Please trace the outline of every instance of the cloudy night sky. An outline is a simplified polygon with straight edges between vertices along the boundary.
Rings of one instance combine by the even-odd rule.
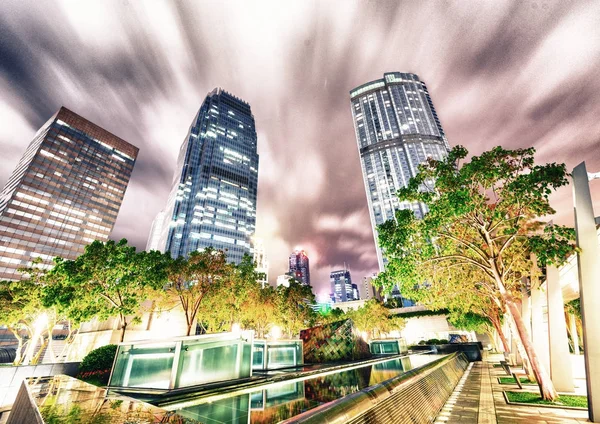
[[[535,146],[539,162],[564,161],[570,169],[585,159],[589,171],[600,171],[600,1],[355,1],[109,1],[2,0],[0,10],[0,186],[5,183],[38,128],[63,105],[139,147],[140,152],[112,238],[126,238],[142,250],[145,246],[152,220],[165,205],[175,169],[176,156],[190,124],[207,93],[217,85],[249,102],[256,120],[260,160],[256,235],[265,239],[271,281],[286,270],[288,254],[298,245],[306,249],[311,261],[311,277],[317,296],[329,292],[328,272],[347,263],[356,282],[378,268],[350,109],[349,89],[383,76],[384,71],[416,72],[426,84],[451,145],[462,144],[475,154],[497,145],[511,148]],[[565,187],[552,197],[557,223],[573,225],[571,187]],[[600,182],[592,182],[596,213],[600,215]]]

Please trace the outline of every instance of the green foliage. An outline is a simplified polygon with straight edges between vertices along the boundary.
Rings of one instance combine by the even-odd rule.
[[[575,315],[577,318],[581,319],[582,317],[581,311],[580,300],[581,299],[577,298],[565,304],[565,309],[567,313]]]
[[[399,316],[405,319],[416,317],[430,316],[447,315],[450,311],[446,309],[440,309],[438,310],[429,310],[415,311],[407,313],[401,313],[403,312],[398,313]]]
[[[192,252],[187,259],[180,257],[172,260],[167,254],[165,258],[168,283],[166,289],[166,295],[180,304],[186,318],[187,328],[187,335],[192,335],[192,327],[201,309],[202,303],[208,293],[212,290],[222,286],[224,282],[228,281],[233,277],[234,271],[233,265],[227,263],[225,252],[210,247],[200,251]]]
[[[347,318],[347,316],[343,310],[339,308],[334,308],[327,311],[322,311],[318,312],[316,323],[323,325],[331,323],[342,320]]]
[[[283,329],[283,333],[290,337],[295,337],[299,334],[300,330],[311,327],[317,318],[317,313],[309,306],[315,303],[315,297],[310,286],[303,285],[294,280],[290,280],[289,287],[281,286],[277,287],[277,323]]]
[[[453,312],[447,318],[449,323],[459,330],[472,331],[482,334],[492,332],[493,325],[489,318],[470,312],[464,313],[459,313]]]
[[[90,351],[82,360],[79,370],[80,373],[98,371],[111,370],[117,350],[117,345],[109,344]]]
[[[534,149],[507,150],[497,147],[479,156],[472,157],[471,161],[459,167],[459,162],[467,156],[467,150],[460,146],[453,149],[445,161],[431,160],[420,167],[420,173],[397,193],[401,201],[418,201],[426,204],[429,210],[423,219],[417,219],[410,209],[398,210],[395,221],[391,220],[379,226],[379,241],[391,263],[374,282],[388,291],[397,283],[407,296],[418,301],[423,297],[422,292],[436,290],[439,281],[457,280],[451,293],[457,294],[456,287],[466,280],[469,285],[479,282],[497,284],[497,273],[510,290],[520,285],[520,277],[530,270],[529,252],[539,253],[541,263],[561,264],[574,249],[572,230],[558,226],[548,226],[541,232],[542,225],[535,217],[553,214],[547,198],[553,190],[567,184],[565,164],[534,165],[533,157]]]
[[[419,166],[419,174],[397,193],[401,202],[420,202],[427,207],[428,213],[421,219],[417,219],[410,208],[396,211],[396,219],[378,226],[379,242],[389,262],[384,273],[379,274],[374,284],[389,292],[396,284],[404,295],[434,310],[443,307],[461,313],[472,312],[490,319],[496,329],[505,307],[514,318],[515,328],[537,378],[544,398],[552,399],[558,395],[538,360],[517,306],[517,299],[521,296],[524,276],[535,277],[530,256],[536,254],[541,264],[561,265],[575,249],[573,230],[555,225],[547,226],[537,219],[555,213],[549,202],[550,193],[568,183],[565,165],[553,163],[542,165],[534,165],[534,148],[509,150],[498,147],[471,158],[470,162],[462,163],[469,153],[463,146],[453,148],[444,161],[431,160]]]
[[[380,337],[384,333],[388,333],[392,331],[398,331],[403,329],[405,325],[405,320],[401,317],[397,315],[392,315],[389,309],[385,307],[382,303],[374,299],[366,301],[364,305],[357,310],[348,311],[346,315],[350,317],[359,331],[367,333],[370,338]]]
[[[126,239],[116,242],[111,240],[104,243],[95,241],[86,247],[84,253],[74,260],[55,259],[55,266],[48,274],[48,278],[53,282],[44,288],[43,304],[47,306],[57,305],[66,310],[69,317],[76,321],[88,320],[94,317],[105,319],[112,317],[119,317],[122,331],[121,341],[128,324],[139,320],[143,311],[141,304],[155,292],[162,289],[166,279],[167,256],[156,251],[136,253],[136,248],[127,245]],[[134,318],[128,322],[126,318],[130,316]]]

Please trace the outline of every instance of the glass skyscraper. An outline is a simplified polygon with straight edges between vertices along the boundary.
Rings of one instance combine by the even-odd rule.
[[[418,218],[427,212],[425,205],[418,203],[400,202],[396,195],[397,190],[405,186],[412,177],[416,175],[418,165],[428,158],[441,159],[447,155],[449,146],[426,86],[416,74],[392,72],[384,74],[383,78],[362,85],[350,91],[352,114],[371,220],[375,239],[377,241],[376,226],[390,219],[395,219],[395,210],[400,209],[412,209]],[[381,250],[376,242],[377,253],[380,270],[384,270],[384,258]]]
[[[310,277],[309,258],[304,250],[296,250],[290,254],[289,261],[289,274],[293,276],[296,280],[302,284],[306,285],[310,285]]]
[[[181,256],[187,257],[191,252],[211,246],[217,249],[226,250],[229,262],[239,263],[245,253],[251,254],[251,238],[255,231],[258,169],[257,137],[254,118],[249,104],[217,87],[205,99],[191,125],[180,150],[172,188],[165,211],[165,219],[158,249],[169,253],[175,258]]]
[[[33,259],[40,258],[45,269],[52,267],[52,259],[57,256],[68,259],[74,259],[84,252],[84,246],[95,240],[106,241],[111,233],[125,193],[138,152],[138,148],[63,107],[37,131],[0,195],[0,279],[13,280],[21,279],[18,268],[30,266]]]
[[[350,272],[346,269],[343,270],[338,270],[330,272],[331,297],[333,302],[337,303],[350,301],[359,300],[358,286],[352,283]]]

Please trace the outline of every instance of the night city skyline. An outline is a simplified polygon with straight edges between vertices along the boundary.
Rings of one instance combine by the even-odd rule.
[[[165,207],[182,141],[205,96],[217,86],[249,102],[255,119],[260,159],[256,235],[264,240],[271,283],[287,270],[289,254],[298,246],[307,251],[311,264],[311,282],[318,297],[329,295],[329,273],[347,263],[357,282],[378,268],[353,124],[349,91],[388,72],[414,72],[426,83],[450,146],[463,145],[474,155],[501,144],[504,148],[535,147],[537,162],[565,162],[569,170],[585,159],[589,172],[600,171],[599,133],[600,80],[596,77],[600,63],[600,1],[451,2],[263,2],[185,2],[40,2],[7,0],[0,16],[0,148],[0,188],[5,184],[38,128],[63,105],[141,149],[111,239],[126,238],[140,250],[145,248],[153,218]],[[573,226],[572,187],[564,187],[550,198],[557,214],[547,219]],[[592,184],[592,196],[600,208],[600,185]]]

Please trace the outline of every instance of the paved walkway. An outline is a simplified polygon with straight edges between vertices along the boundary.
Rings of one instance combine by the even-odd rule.
[[[506,376],[502,368],[493,368],[492,358],[488,361],[471,363],[451,396],[446,403],[435,423],[440,424],[450,424],[454,423],[467,424],[497,424],[532,423],[581,423],[588,422],[587,411],[545,407],[512,405],[506,403],[502,392],[505,390],[520,391],[516,384],[512,385],[499,385],[497,377]],[[537,391],[537,386],[524,386],[524,391]]]

